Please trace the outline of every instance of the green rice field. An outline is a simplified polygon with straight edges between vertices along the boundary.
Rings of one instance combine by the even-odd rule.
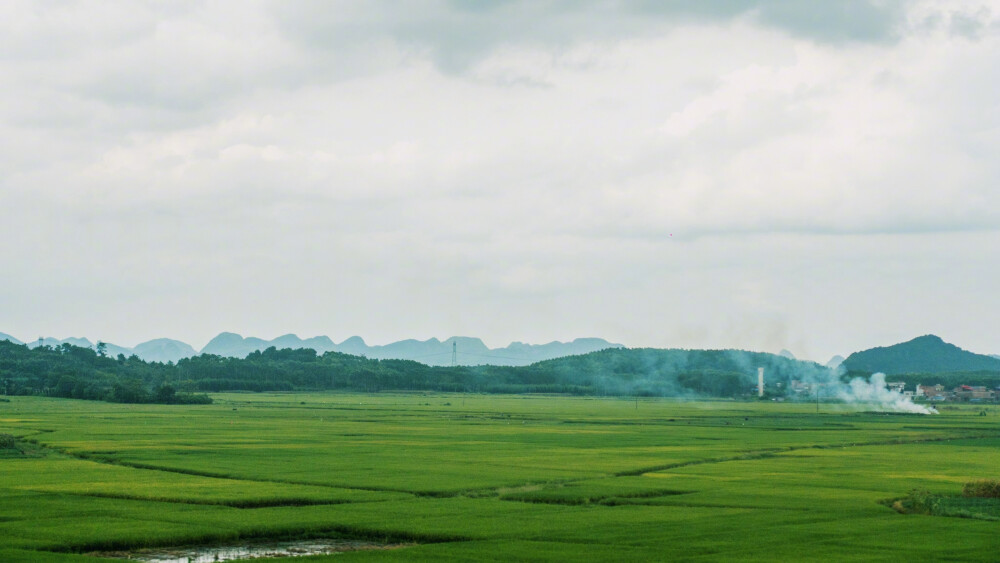
[[[952,407],[935,416],[883,414],[843,405],[754,402],[437,394],[261,394],[213,394],[213,405],[132,405],[34,397],[11,397],[0,405],[0,432],[18,437],[16,448],[0,449],[0,561],[100,561],[99,555],[145,548],[337,537],[388,543],[393,549],[365,549],[290,561],[703,561],[728,560],[996,561],[1000,555],[1000,520],[901,514],[891,504],[916,490],[952,499],[968,481],[1000,477],[1000,416],[994,407]]]

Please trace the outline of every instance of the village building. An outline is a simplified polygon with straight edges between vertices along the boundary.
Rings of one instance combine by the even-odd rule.
[[[801,381],[796,379],[792,379],[789,384],[789,389],[795,393],[804,393],[810,391],[810,384]]]
[[[954,389],[954,396],[956,400],[965,401],[981,402],[986,401],[992,401],[995,397],[995,391],[983,386],[976,386],[962,385]]]
[[[939,384],[935,385],[917,385],[918,396],[922,396],[931,401],[939,401],[948,400],[952,397],[952,393],[946,391],[943,385]]]

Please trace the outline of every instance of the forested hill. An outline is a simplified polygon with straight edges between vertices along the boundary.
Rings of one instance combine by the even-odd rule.
[[[906,342],[886,347],[879,347],[851,354],[842,364],[846,369],[853,372],[881,372],[891,375],[917,373],[934,374],[956,372],[976,372],[983,371],[1000,372],[1000,359],[985,355],[975,354],[943,341],[939,336],[925,335]]]
[[[9,394],[31,394],[125,402],[193,402],[201,399],[188,393],[211,391],[344,390],[371,392],[390,390],[424,390],[516,393],[527,392],[548,392],[593,395],[695,396],[734,397],[750,393],[755,389],[757,368],[765,367],[768,390],[778,390],[778,381],[785,385],[790,379],[822,377],[825,367],[770,354],[730,350],[609,349],[597,352],[535,363],[529,366],[430,366],[408,360],[377,360],[335,352],[318,355],[313,349],[265,349],[239,359],[206,354],[181,360],[177,364],[146,362],[134,356],[113,358],[100,355],[92,349],[63,344],[58,347],[39,346],[34,349],[8,342],[0,342],[0,391]]]
[[[41,395],[131,403],[210,403],[208,396],[177,393],[177,388],[170,384],[176,377],[176,366],[170,364],[148,363],[135,356],[127,358],[120,354],[116,360],[98,353],[93,349],[64,343],[56,347],[40,345],[33,348],[8,341],[0,341],[0,393],[12,395]]]
[[[616,348],[583,355],[560,358],[536,363],[526,369],[552,374],[561,380],[585,379],[594,389],[607,389],[611,394],[617,389],[629,389],[629,394],[642,394],[668,396],[695,394],[714,396],[735,396],[756,388],[758,368],[765,368],[766,389],[786,388],[790,380],[827,380],[830,370],[813,362],[797,360],[775,354],[737,350],[635,349]]]

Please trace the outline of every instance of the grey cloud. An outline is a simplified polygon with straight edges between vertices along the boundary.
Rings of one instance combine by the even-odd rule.
[[[996,5],[984,0],[981,4],[969,3],[955,5],[951,4],[944,4],[932,10],[925,10],[917,14],[909,24],[915,29],[924,32],[942,31],[953,37],[958,37],[975,41],[1000,31],[1000,14]]]
[[[938,322],[984,342],[993,323],[995,267],[980,252],[997,246],[1000,204],[996,190],[996,27],[975,30],[978,41],[955,40],[947,28],[909,28],[903,41],[892,42],[899,3],[762,2],[269,3],[279,22],[250,4],[190,3],[100,41],[71,34],[79,49],[23,43],[0,55],[4,91],[0,92],[0,238],[8,241],[0,302],[15,333],[97,333],[124,342],[164,336],[206,338],[224,328],[250,333],[360,333],[375,341],[469,332],[488,339],[538,341],[594,334],[635,345],[670,345],[684,323],[707,327],[684,337],[684,346],[761,346],[799,334],[830,348],[820,357],[942,329]],[[973,319],[953,314],[962,307],[982,312]],[[40,44],[63,28],[57,26],[35,37]],[[100,25],[81,21],[80,26],[99,36]]]
[[[685,0],[640,0],[633,2],[621,2],[625,8],[647,16],[669,19],[684,18],[708,21],[728,20],[743,16],[749,16],[766,25],[781,29],[798,36],[823,41],[857,40],[862,41],[883,41],[893,36],[895,26],[902,18],[907,0],[841,0],[830,2],[815,2],[796,0],[723,0],[703,2],[693,2]]]
[[[989,33],[996,33],[1000,28],[1000,22],[995,18],[995,14],[985,7],[981,7],[973,12],[956,12],[952,13],[949,21],[949,32],[953,35],[975,40],[981,39]]]
[[[37,2],[14,0],[0,4],[0,61],[27,61],[36,64],[89,52],[120,48],[141,40],[155,32],[157,12],[138,2],[119,3],[78,1],[68,2]]]
[[[291,6],[278,2],[273,8],[289,37],[312,48],[342,50],[370,42],[376,38],[389,38],[419,53],[428,53],[440,68],[450,72],[463,71],[498,47],[528,45],[564,47],[576,42],[613,40],[661,32],[666,28],[692,22],[729,22],[738,18],[746,18],[802,38],[823,42],[881,42],[893,39],[904,12],[906,0],[844,0],[833,2],[806,2],[799,0],[726,0],[695,3],[687,0],[644,0],[551,2],[512,1],[502,2],[440,1],[400,2],[385,1],[334,7],[319,1]]]
[[[237,11],[198,2],[108,7],[101,3],[80,3],[40,9],[19,2],[4,15],[19,25],[0,30],[0,52],[5,60],[42,64],[29,72],[33,79],[54,89],[74,92],[117,108],[150,107],[184,120],[184,116],[222,107],[235,98],[244,98],[263,87],[288,89],[331,83],[390,70],[410,59],[430,57],[441,70],[461,73],[500,47],[538,46],[564,48],[581,42],[606,41],[652,35],[692,21],[727,22],[741,17],[819,41],[880,41],[891,37],[902,3],[859,0],[807,3],[789,0],[698,2],[596,2],[452,2],[427,0],[414,2],[331,3],[327,2],[268,2],[269,12],[258,13],[254,2]],[[510,85],[530,83],[525,77],[511,77]]]
[[[972,15],[962,14],[957,14],[951,18],[951,31],[956,35],[972,38],[980,38],[987,28],[987,24],[983,18],[976,17]]]
[[[896,28],[904,14],[905,1],[849,0],[814,2],[805,2],[798,0],[775,0],[770,2],[762,2],[758,8],[761,21],[801,37],[824,41],[870,41],[881,42],[896,38]]]

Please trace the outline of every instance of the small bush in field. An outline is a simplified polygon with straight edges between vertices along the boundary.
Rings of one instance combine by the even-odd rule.
[[[1000,498],[1000,480],[979,480],[970,482],[965,484],[962,494],[966,497],[993,498]]]
[[[13,435],[4,433],[0,433],[0,449],[13,449],[16,445],[16,441]]]

